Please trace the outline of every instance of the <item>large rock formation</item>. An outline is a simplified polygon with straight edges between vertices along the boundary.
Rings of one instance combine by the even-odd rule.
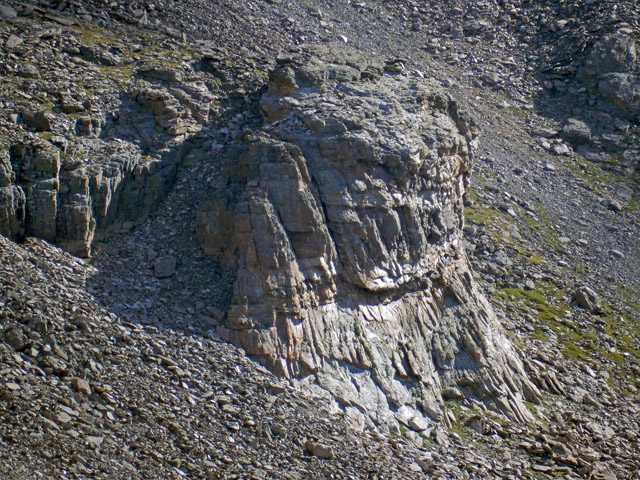
[[[0,233],[13,238],[21,238],[24,234],[24,220],[26,213],[26,200],[23,190],[15,185],[15,177],[10,160],[9,154],[7,150],[0,150]]]
[[[187,141],[207,122],[208,106],[213,99],[194,84],[186,82],[174,87],[171,94],[167,87],[160,85],[132,92],[120,107],[127,115],[114,112],[108,117],[79,116],[75,121],[73,141],[70,146],[66,137],[49,134],[44,136],[30,135],[0,147],[0,234],[16,240],[31,236],[55,243],[74,255],[89,257],[96,237],[108,231],[118,231],[146,218],[163,198],[175,181],[177,173],[191,146]],[[147,69],[143,73],[148,76],[153,71]]]
[[[538,391],[528,380],[516,352],[502,332],[491,307],[476,285],[461,243],[463,200],[468,177],[470,156],[479,130],[448,95],[430,89],[425,79],[405,75],[402,65],[316,45],[279,59],[261,103],[266,123],[261,132],[245,132],[227,152],[211,201],[201,206],[196,232],[206,253],[236,269],[232,301],[220,333],[283,376],[316,382],[333,393],[341,404],[356,407],[377,421],[389,420],[394,410],[397,419],[419,430],[425,422],[417,408],[435,420],[448,421],[442,410],[443,399],[469,398],[492,404],[510,417],[523,421],[532,420],[523,400],[538,401]]]

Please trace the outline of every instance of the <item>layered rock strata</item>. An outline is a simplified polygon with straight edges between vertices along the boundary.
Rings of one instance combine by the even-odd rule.
[[[122,112],[114,112],[109,116],[80,116],[75,120],[73,142],[60,135],[26,135],[0,150],[0,234],[16,240],[31,236],[55,243],[74,255],[90,257],[93,241],[102,234],[129,228],[135,223],[145,219],[163,198],[175,181],[178,169],[199,151],[190,140],[208,120],[206,109],[212,100],[190,84],[184,83],[172,88],[172,95],[167,87],[159,86],[134,91],[120,105]],[[150,69],[142,73],[149,75]]]
[[[37,237],[59,245],[69,252],[82,257],[90,256],[93,242],[97,234],[108,229],[122,228],[123,224],[144,219],[164,196],[174,181],[183,153],[181,149],[165,152],[164,157],[153,159],[142,157],[138,149],[127,144],[114,142],[97,142],[90,151],[98,158],[90,159],[79,153],[67,154],[48,141],[36,140],[17,144],[0,153],[0,234],[19,240],[27,236]]]
[[[175,182],[179,167],[194,162],[210,120],[219,115],[217,107],[223,96],[221,82],[212,74],[201,70],[200,63],[207,59],[211,70],[222,63],[212,57],[217,50],[206,48],[199,52],[161,34],[141,40],[139,31],[113,26],[105,30],[93,24],[71,20],[62,24],[52,18],[44,18],[25,7],[23,14],[13,22],[0,24],[0,73],[4,80],[0,87],[0,234],[17,241],[31,235],[55,243],[75,255],[89,256],[95,239],[106,233],[125,230],[142,221],[155,208]],[[155,44],[153,49],[142,48],[141,43]],[[228,80],[228,88],[238,88]]]
[[[342,405],[359,409],[377,422],[395,418],[419,431],[425,424],[423,414],[447,424],[449,420],[442,407],[445,399],[463,399],[493,404],[512,419],[533,420],[523,401],[538,401],[538,391],[528,380],[518,355],[502,332],[491,307],[477,287],[461,244],[463,202],[472,152],[479,132],[471,119],[459,112],[457,103],[445,93],[432,90],[424,79],[407,75],[401,64],[325,47],[311,45],[278,60],[261,103],[266,125],[260,132],[245,132],[224,156],[221,174],[211,183],[212,199],[200,207],[196,232],[206,253],[236,270],[232,301],[219,333],[283,376],[317,383],[331,392]]]

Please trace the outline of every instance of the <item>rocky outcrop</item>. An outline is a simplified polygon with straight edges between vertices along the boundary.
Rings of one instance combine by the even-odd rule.
[[[142,49],[138,35],[131,31],[116,30],[110,34],[83,22],[74,29],[52,27],[48,20],[58,24],[60,20],[32,18],[33,10],[26,7],[18,20],[0,26],[0,74],[6,79],[0,87],[0,233],[17,241],[29,235],[53,242],[75,255],[90,256],[93,242],[102,235],[128,229],[146,218],[164,197],[175,181],[183,162],[195,162],[197,150],[194,137],[218,115],[215,106],[220,100],[213,75],[195,71],[191,65],[200,62],[200,55],[165,36],[155,35],[155,49]],[[110,47],[116,38],[122,38],[117,47]],[[20,61],[8,62],[12,56]],[[39,41],[44,34],[47,42]]]
[[[640,64],[638,64],[637,37],[633,29],[623,26],[616,31],[601,38],[594,45],[584,63],[584,67],[580,74],[583,80],[594,86],[600,95],[606,100],[616,106],[625,117],[633,121],[640,119]]]
[[[97,231],[118,230],[126,223],[143,219],[150,213],[173,183],[182,155],[181,149],[166,153],[164,158],[143,158],[135,147],[118,142],[102,142],[84,143],[85,149],[65,153],[48,141],[35,140],[14,145],[0,156],[0,234],[16,239],[32,236],[58,244],[71,253],[84,257],[89,256]],[[87,155],[94,156],[91,162]]]
[[[636,75],[628,73],[610,73],[602,76],[598,84],[598,89],[601,95],[615,105],[628,119],[637,121],[640,120],[640,75]]]
[[[517,353],[502,332],[489,304],[478,289],[461,244],[463,202],[470,158],[479,131],[471,119],[459,112],[457,103],[446,94],[430,89],[426,80],[406,76],[398,64],[326,47],[308,47],[279,59],[261,103],[267,125],[258,133],[245,132],[228,151],[210,201],[202,205],[198,215],[197,236],[207,254],[236,269],[233,296],[221,334],[283,376],[316,383],[332,392],[341,404],[359,409],[378,422],[396,419],[415,429],[425,424],[423,414],[447,424],[448,420],[441,407],[445,399],[467,398],[494,404],[509,417],[524,421],[532,420],[523,400],[538,401],[537,389],[527,379]]]
[[[0,233],[13,238],[21,238],[24,234],[24,219],[26,214],[25,201],[25,196],[23,190],[15,185],[15,176],[9,158],[8,150],[0,150]]]

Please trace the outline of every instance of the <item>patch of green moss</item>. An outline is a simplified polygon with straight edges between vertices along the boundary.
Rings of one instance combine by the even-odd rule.
[[[547,334],[541,328],[537,328],[531,333],[531,337],[538,340],[546,342],[547,341],[549,341],[549,338]]]
[[[98,68],[102,76],[112,81],[121,87],[125,87],[131,85],[133,82],[133,69],[129,66],[106,66],[100,65]]]
[[[485,207],[478,204],[468,206],[464,208],[464,216],[466,221],[482,226],[487,226],[492,224],[496,221],[496,217],[504,217],[505,215],[490,208]]]
[[[355,321],[353,328],[354,335],[358,338],[364,337],[364,332],[360,323],[356,322]]]
[[[72,29],[77,33],[77,35],[79,40],[86,45],[98,45],[114,43],[115,41],[119,40],[119,35],[113,32],[109,32],[103,28],[99,27],[94,24],[83,24]]]
[[[566,292],[549,282],[539,282],[534,290],[519,289],[510,287],[497,289],[496,295],[512,305],[517,313],[531,313],[544,325],[535,329],[531,334],[531,338],[546,342],[556,338],[562,349],[562,354],[566,359],[574,361],[586,361],[593,358],[607,359],[618,365],[622,364],[624,357],[623,353],[606,351],[597,346],[598,332],[592,327],[579,327],[564,317],[569,307],[567,300]],[[626,345],[626,349],[632,349],[632,337],[627,337],[619,344]],[[623,351],[623,347],[618,349]]]
[[[525,401],[524,403],[526,407],[532,414],[535,418],[538,418],[539,416],[539,412],[537,406],[531,402]]]
[[[512,344],[516,346],[517,348],[521,350],[525,348],[525,345],[513,332],[507,331],[505,333],[510,340]]]
[[[43,139],[49,141],[53,138],[54,134],[55,133],[50,132],[46,131],[48,132],[39,132],[38,135]]]
[[[564,340],[566,341],[561,341],[563,355],[566,359],[574,361],[586,361],[589,357],[588,353],[573,342]]]
[[[467,437],[468,433],[467,428],[460,422],[456,422],[452,424],[452,425],[448,430],[452,433],[456,433],[461,439],[464,443],[467,443]]]
[[[539,282],[534,290],[523,289],[508,287],[501,288],[495,293],[504,300],[517,303],[522,307],[527,307],[533,311],[536,318],[541,321],[547,323],[560,317],[564,316],[565,311],[570,307],[564,301],[558,299],[564,297],[565,293],[553,285],[547,282]]]
[[[529,263],[533,265],[539,265],[543,263],[543,259],[539,254],[535,254],[526,258],[526,262]]]

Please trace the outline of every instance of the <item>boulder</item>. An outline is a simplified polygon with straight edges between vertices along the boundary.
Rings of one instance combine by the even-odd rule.
[[[591,138],[591,131],[588,125],[579,119],[569,118],[564,124],[560,133],[561,138],[575,146],[588,143]]]
[[[630,120],[635,121],[640,120],[640,76],[628,73],[609,73],[602,76],[598,84],[598,90],[601,96],[618,107],[625,117]]]
[[[587,75],[598,77],[602,75],[614,72],[628,72],[633,66],[637,60],[637,48],[636,44],[637,40],[633,32],[627,29],[621,29],[618,31],[607,35],[603,37],[595,43],[585,61],[585,68]]]
[[[175,274],[176,266],[176,257],[169,255],[164,255],[155,259],[153,266],[155,278],[167,278],[172,276]]]
[[[596,313],[600,311],[601,307],[601,301],[598,295],[594,290],[587,286],[582,286],[577,288],[573,294],[573,298],[576,303],[581,307],[586,309],[592,313]]]
[[[23,121],[26,125],[38,131],[47,131],[51,130],[51,124],[52,118],[50,114],[42,110],[30,111],[32,110],[26,110],[22,112]]]

